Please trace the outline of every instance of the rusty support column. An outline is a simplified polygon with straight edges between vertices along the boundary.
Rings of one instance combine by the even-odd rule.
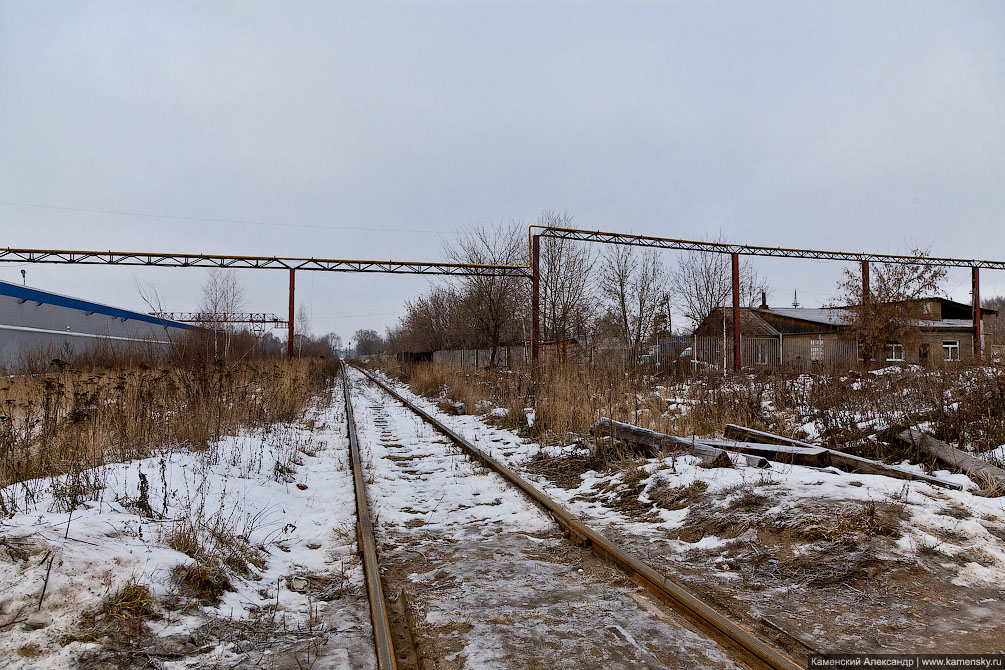
[[[740,315],[740,296],[739,257],[738,253],[731,253],[732,269],[732,299],[733,321],[733,370],[738,373],[741,368],[741,338]]]
[[[870,277],[870,266],[869,261],[861,261],[862,297],[862,318],[864,322],[862,325],[867,325],[871,320],[870,308],[871,300]],[[862,350],[863,360],[863,366],[868,369],[872,356],[872,342],[867,340],[863,344]],[[869,329],[865,327],[864,332],[868,334]]]
[[[294,350],[294,329],[295,307],[295,268],[289,268],[289,295],[288,338],[287,355],[289,360],[293,360]]]
[[[974,360],[979,362],[982,358],[982,350],[983,346],[982,337],[982,325],[980,295],[979,268],[975,266],[972,269],[972,294],[973,316],[973,346]]]
[[[532,238],[532,345],[532,369],[536,369],[539,362],[540,323],[540,277],[539,258],[540,236],[535,234]]]

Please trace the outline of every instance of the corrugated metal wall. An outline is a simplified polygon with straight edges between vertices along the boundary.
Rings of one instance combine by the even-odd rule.
[[[166,350],[172,340],[180,337],[189,327],[185,324],[165,322],[140,313],[7,283],[0,281],[0,368],[12,369],[28,361],[49,358],[66,358],[96,350],[107,351],[147,348]]]

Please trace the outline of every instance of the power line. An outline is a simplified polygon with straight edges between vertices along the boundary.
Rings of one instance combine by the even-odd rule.
[[[317,319],[328,319],[351,318],[361,317],[380,316],[400,314],[400,310],[398,311],[375,313],[348,314],[334,315],[328,315],[313,317]]]
[[[436,233],[452,234],[454,231],[427,229],[408,229],[305,224],[297,224],[238,219],[199,217],[125,211],[119,210],[95,209],[36,203],[27,203],[11,201],[0,201],[0,205],[37,208],[42,209],[115,215],[212,223],[235,224],[295,228],[330,230],[349,230],[391,232]]]

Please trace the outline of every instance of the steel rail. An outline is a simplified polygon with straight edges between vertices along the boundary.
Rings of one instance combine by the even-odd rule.
[[[472,276],[505,276],[531,278],[526,266],[463,263],[343,259],[269,256],[254,256],[116,251],[26,249],[0,248],[0,262],[171,267],[208,267],[250,269],[285,269],[317,271]]]
[[[372,524],[370,520],[360,453],[350,397],[351,393],[348,370],[343,360],[342,365],[344,394],[350,451],[356,502],[357,520],[357,539],[360,552],[363,558],[363,564],[369,600],[377,663],[379,670],[395,670],[397,666],[393,646],[386,604],[381,583]]]
[[[545,508],[576,542],[585,545],[601,558],[612,563],[659,598],[683,609],[690,615],[727,639],[740,650],[757,662],[775,670],[799,670],[803,667],[778,650],[764,643],[752,633],[712,608],[687,589],[663,576],[622,547],[590,528],[564,507],[522,478],[513,470],[493,458],[466,439],[436,419],[364,369],[357,367],[366,377],[438,430],[478,461],[503,477]]]
[[[558,227],[532,225],[529,229],[530,236],[538,235],[548,238],[678,250],[775,257],[831,260],[933,266],[946,266],[997,269],[1005,269],[1005,261],[943,257],[925,257],[891,254],[836,251],[712,242]]]

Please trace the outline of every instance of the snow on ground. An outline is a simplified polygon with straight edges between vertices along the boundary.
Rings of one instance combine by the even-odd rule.
[[[517,489],[492,472],[472,463],[430,425],[354,371],[354,407],[373,510],[378,521],[378,540],[386,587],[392,597],[403,591],[419,619],[412,624],[421,655],[441,668],[736,667],[715,642],[691,630],[614,570],[565,538],[556,523]]]
[[[1005,498],[983,498],[972,490],[954,491],[885,477],[773,463],[766,471],[740,465],[726,469],[704,469],[690,456],[642,461],[626,467],[568,476],[567,464],[547,471],[550,460],[528,460],[542,452],[551,457],[589,454],[582,444],[543,448],[473,416],[448,416],[433,403],[396,384],[402,393],[498,459],[508,463],[592,527],[625,546],[655,568],[690,587],[742,623],[770,638],[782,632],[794,657],[806,653],[806,648],[835,652],[931,652],[986,653],[997,651],[1005,629],[1005,508]],[[966,476],[940,471],[934,475],[971,486]],[[666,494],[683,495],[680,504],[666,505]],[[692,484],[699,492],[692,500],[685,495]],[[663,506],[652,504],[662,494]]]
[[[889,550],[909,557],[920,549],[934,545],[949,556],[980,548],[995,560],[988,565],[969,562],[958,572],[955,584],[1005,584],[1005,548],[1000,529],[1005,521],[1005,497],[988,498],[977,495],[972,481],[964,475],[942,470],[928,473],[967,487],[965,491],[945,490],[925,483],[906,481],[880,475],[852,474],[834,468],[822,469],[774,463],[766,471],[741,465],[730,469],[706,469],[693,457],[685,456],[674,459],[652,459],[642,466],[648,475],[643,481],[642,499],[659,478],[671,486],[686,486],[698,480],[706,482],[713,497],[746,485],[764,485],[775,505],[764,514],[778,514],[788,508],[812,506],[822,501],[903,502],[908,515],[902,527],[905,535]],[[486,424],[481,418],[469,415],[452,416],[441,411],[435,402],[412,393],[405,384],[383,376],[398,391],[497,459],[521,469],[527,459],[541,452],[554,456],[576,450],[579,446],[543,447],[507,431]],[[610,504],[610,496],[596,495],[595,485],[611,483],[619,474],[586,472],[580,486],[566,489],[525,470],[524,476],[575,513],[596,526],[642,537],[652,536],[652,523],[634,519]],[[680,526],[688,510],[657,510],[666,530]],[[942,514],[948,506],[966,510],[971,519],[964,521]],[[681,551],[699,547],[678,540],[670,542]],[[904,462],[900,467],[921,473],[922,467]],[[724,541],[708,536],[701,541],[710,546]]]
[[[69,668],[86,654],[100,652],[100,643],[62,640],[80,630],[82,613],[98,607],[103,598],[132,580],[148,586],[157,599],[160,618],[147,622],[156,637],[185,636],[210,622],[239,624],[261,620],[264,612],[275,629],[302,630],[309,625],[324,632],[314,650],[325,648],[332,662],[313,667],[366,667],[372,664],[372,645],[362,572],[355,554],[354,497],[347,461],[343,411],[338,401],[312,412],[311,425],[279,425],[263,431],[227,437],[202,452],[166,448],[154,457],[101,468],[104,487],[71,514],[61,510],[51,487],[27,509],[0,522],[0,663],[7,668]],[[191,565],[194,559],[167,546],[173,528],[188,521],[205,530],[211,527],[226,529],[260,552],[264,568],[250,567],[247,575],[230,574],[233,590],[226,591],[218,604],[173,611],[163,604],[179,592],[171,573],[178,564]],[[229,666],[291,648],[280,643],[267,650],[212,639],[196,651],[190,643],[182,660],[164,660],[163,668]],[[342,586],[329,602],[313,597],[314,618],[308,621],[308,596],[304,576],[336,575]],[[47,570],[51,564],[44,599],[38,608]],[[141,493],[141,476],[148,482],[145,500]]]

